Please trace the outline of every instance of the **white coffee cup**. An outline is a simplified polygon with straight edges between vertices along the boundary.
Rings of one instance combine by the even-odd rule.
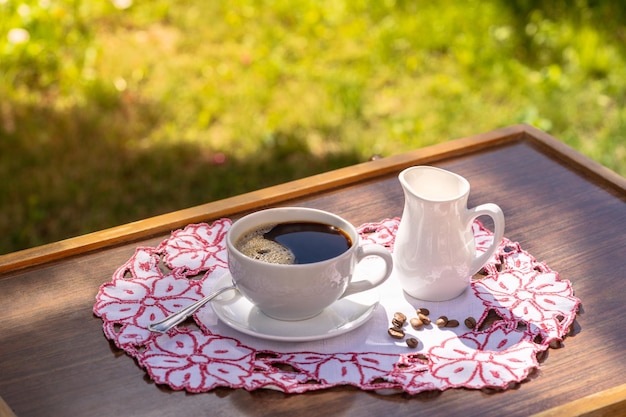
[[[299,207],[286,207],[261,210],[245,216],[234,222],[226,237],[229,268],[233,281],[242,295],[248,299],[267,315],[273,318],[283,320],[302,320],[313,317],[342,297],[371,289],[383,283],[391,274],[393,267],[392,255],[384,246],[372,244],[361,245],[359,236],[354,226],[344,219],[332,213],[316,209]],[[285,264],[271,263],[249,257],[236,248],[236,243],[245,235],[263,226],[291,222],[312,222],[326,224],[342,230],[352,240],[349,248],[344,252],[332,258],[311,263],[299,264]],[[385,263],[384,271],[377,277],[367,280],[352,281],[354,269],[357,263],[369,256],[379,256]]]

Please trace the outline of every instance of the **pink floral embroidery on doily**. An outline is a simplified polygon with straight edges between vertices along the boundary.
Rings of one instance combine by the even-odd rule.
[[[413,350],[394,343],[366,345],[377,350],[315,352],[305,342],[288,351],[268,348],[262,339],[228,336],[215,331],[219,328],[201,315],[202,309],[188,322],[164,334],[150,333],[148,324],[161,319],[209,293],[213,288],[213,283],[227,271],[227,259],[224,239],[231,225],[230,219],[222,219],[210,224],[193,224],[175,232],[155,248],[141,247],[113,274],[112,280],[100,287],[93,310],[102,319],[105,336],[137,361],[155,382],[175,389],[198,393],[221,387],[243,388],[247,390],[270,388],[289,393],[297,393],[349,384],[364,390],[393,390],[414,394],[427,390],[441,390],[458,387],[477,389],[486,387],[504,389],[514,382],[523,381],[533,369],[538,368],[537,354],[547,349],[552,341],[563,339],[574,320],[580,301],[575,297],[570,283],[526,252],[516,243],[504,238],[493,256],[473,282],[464,299],[468,307],[478,312],[476,327],[454,332],[431,329],[420,335],[424,342]],[[363,241],[381,244],[392,251],[399,218],[361,225],[358,229]],[[492,239],[492,233],[476,221],[473,226],[477,251],[484,251]],[[358,329],[362,337],[370,332],[387,332],[370,322]],[[357,329],[334,338],[338,347],[350,339]],[[491,311],[501,319],[484,325]],[[393,313],[390,306],[383,305],[380,314]]]

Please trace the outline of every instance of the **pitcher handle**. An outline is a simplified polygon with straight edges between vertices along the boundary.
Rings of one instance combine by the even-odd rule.
[[[488,203],[480,205],[468,210],[469,218],[469,222],[473,222],[478,217],[484,215],[491,217],[494,224],[494,229],[493,240],[489,248],[482,254],[473,260],[470,277],[477,273],[487,262],[494,253],[501,241],[504,235],[505,221],[503,212],[500,207],[492,203]]]
[[[385,263],[385,271],[378,277],[371,280],[365,279],[354,282],[350,282],[346,289],[340,298],[371,289],[380,285],[388,279],[392,272],[393,268],[393,262],[391,253],[386,248],[381,245],[375,244],[367,244],[358,247],[356,257],[357,264],[367,256],[376,256],[383,259]]]

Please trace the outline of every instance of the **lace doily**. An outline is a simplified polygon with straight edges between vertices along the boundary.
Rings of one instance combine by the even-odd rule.
[[[100,287],[93,310],[103,321],[104,335],[138,362],[157,384],[165,384],[175,390],[205,392],[221,386],[246,389],[273,388],[289,393],[297,393],[343,385],[352,385],[364,390],[394,390],[414,394],[427,390],[443,390],[456,387],[506,389],[510,384],[522,381],[538,366],[537,356],[554,342],[563,340],[575,318],[579,303],[569,282],[525,251],[519,245],[504,238],[492,258],[472,281],[470,289],[453,301],[434,303],[423,302],[406,296],[393,276],[375,291],[381,292],[380,305],[368,322],[348,333],[325,340],[295,343],[266,340],[236,332],[218,320],[210,305],[203,306],[191,319],[165,334],[151,333],[147,328],[149,323],[160,320],[212,291],[214,283],[227,271],[227,258],[224,239],[232,220],[222,219],[210,224],[193,224],[174,232],[156,247],[140,247],[128,261],[117,269],[111,280]],[[417,330],[405,325],[406,336],[418,339],[418,346],[410,349],[405,341],[391,338],[387,333],[393,313],[402,312],[409,318],[416,315],[415,308],[428,307],[433,323]],[[361,225],[358,229],[364,241],[382,244],[392,251],[399,218]],[[473,225],[477,251],[484,251],[492,239],[492,234],[477,221]],[[460,321],[459,327],[437,327],[434,322],[441,315]],[[464,319],[472,316],[477,324],[471,329],[464,326]],[[363,271],[373,266],[362,262],[359,266]]]

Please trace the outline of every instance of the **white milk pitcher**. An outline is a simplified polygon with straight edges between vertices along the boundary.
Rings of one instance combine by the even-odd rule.
[[[471,209],[466,208],[471,185],[465,178],[449,171],[429,166],[416,166],[403,170],[399,176],[405,197],[405,204],[394,246],[394,274],[398,277],[405,292],[412,297],[429,301],[445,301],[459,296],[469,285],[472,276],[479,271],[492,255],[503,237],[505,222],[502,210],[495,204],[483,204]],[[482,215],[492,217],[494,225],[494,239],[487,251],[477,256],[472,228],[473,220]]]

